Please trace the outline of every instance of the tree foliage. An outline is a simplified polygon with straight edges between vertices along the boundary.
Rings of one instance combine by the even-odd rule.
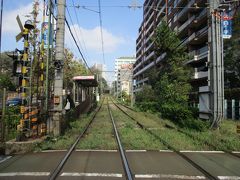
[[[95,66],[91,67],[91,71],[96,75],[98,75],[99,81],[101,80],[103,90],[108,88],[108,85],[106,80],[103,76],[102,78],[102,72],[98,71],[100,70],[93,67]],[[100,93],[100,88],[99,91]]]
[[[7,53],[11,54],[10,53],[12,52],[3,52],[5,53],[1,53],[0,58],[0,76],[0,87],[1,89],[6,88],[11,91],[14,91],[16,89],[16,85],[12,82],[14,82],[12,74],[13,63],[13,59],[11,57],[7,56]]]
[[[164,21],[156,30],[155,35],[152,40],[153,40],[156,54],[159,56],[166,53],[165,57],[161,64],[160,68],[156,68],[148,73],[149,81],[152,88],[144,88],[143,91],[138,94],[136,99],[140,105],[146,102],[155,106],[149,106],[161,113],[162,117],[170,119],[175,122],[181,126],[193,127],[197,129],[202,127],[196,124],[194,120],[192,111],[189,109],[188,104],[189,93],[191,89],[191,86],[189,82],[191,75],[191,70],[183,63],[189,58],[184,46],[180,45],[180,41],[174,31],[173,32]]]
[[[88,75],[89,73],[85,66],[74,58],[73,54],[70,50],[66,49],[65,48],[65,53],[66,57],[64,61],[64,65],[63,69],[64,73],[64,88],[71,89],[73,86],[73,77],[76,76],[84,75]]]

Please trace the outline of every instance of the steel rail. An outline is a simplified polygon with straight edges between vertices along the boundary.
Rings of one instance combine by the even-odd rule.
[[[49,180],[55,180],[58,176],[60,172],[69,158],[73,151],[75,150],[76,146],[81,138],[83,137],[89,128],[96,116],[96,115],[100,110],[104,101],[104,98],[101,103],[101,104],[97,110],[94,114],[92,118],[85,128],[84,128],[83,132],[79,135],[75,141],[71,146],[70,148],[65,155],[61,161],[50,175]]]
[[[107,102],[108,106],[108,110],[112,123],[116,139],[118,146],[119,151],[121,156],[122,162],[124,168],[125,174],[128,180],[132,180],[133,179],[131,170],[130,169],[125,153],[123,148],[121,144],[120,138],[117,130],[115,122],[113,118],[112,113],[110,109],[110,107],[108,101]]]
[[[197,140],[204,143],[205,144],[211,147],[215,150],[217,150],[217,147],[214,145],[210,143],[195,136],[180,129],[172,126],[168,124],[165,125],[172,129],[174,129],[183,134],[193,139],[193,140]],[[232,151],[225,150],[221,150],[224,152],[227,154],[228,154],[235,157],[240,158],[240,156],[237,154],[230,152]],[[134,112],[138,112],[132,108],[120,103],[119,101],[118,104],[121,104],[119,105],[123,106],[128,109]]]
[[[208,179],[213,180],[219,180],[219,178],[213,175],[200,166],[184,154],[177,150],[172,146],[160,137],[148,129],[142,124],[139,122],[134,118],[127,113],[122,109],[111,99],[114,105],[121,111],[137,124],[139,127],[146,131],[157,139],[165,145],[168,149],[172,150],[177,154],[182,157],[182,158],[188,162],[194,167],[206,176]]]

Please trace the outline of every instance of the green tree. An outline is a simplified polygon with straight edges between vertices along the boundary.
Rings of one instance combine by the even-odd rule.
[[[189,95],[191,88],[189,81],[191,76],[191,72],[190,68],[183,64],[189,58],[186,52],[186,48],[181,43],[175,32],[171,30],[164,21],[155,31],[155,35],[152,40],[154,44],[156,55],[159,56],[165,53],[166,55],[164,59],[159,68],[157,68],[149,73],[149,81],[153,91],[155,100],[150,101],[158,105],[155,106],[164,118],[168,118],[181,126],[189,127],[198,129],[202,129],[201,128],[198,123],[196,124],[191,111],[188,106],[188,101]],[[151,92],[151,89],[147,88],[148,92]],[[152,95],[149,99],[153,98]],[[144,91],[146,92],[146,88]]]
[[[136,95],[136,104],[141,110],[145,111],[149,111],[156,112],[158,108],[157,107],[157,103],[154,91],[151,86],[147,85],[144,85],[141,91],[137,92]]]
[[[14,91],[16,89],[16,85],[14,83],[12,71],[13,71],[13,59],[6,54],[12,54],[12,52],[4,52],[0,54],[0,72],[0,87],[1,89],[6,88],[11,91]]]
[[[93,74],[98,75],[99,79],[100,82],[98,83],[102,83],[102,89],[105,90],[103,89],[108,89],[109,88],[106,80],[103,76],[102,78],[102,72],[98,71],[100,70],[93,67],[95,66],[91,67],[91,72],[92,70]],[[100,88],[100,86],[98,87]],[[100,89],[99,90],[100,93]]]
[[[188,67],[183,64],[188,58],[186,51],[186,47],[182,46],[180,41],[175,32],[171,30],[164,21],[156,30],[153,40],[156,54],[159,56],[166,52],[166,56],[164,61],[161,65],[161,69],[157,72],[155,69],[156,74],[154,75],[156,79],[155,82],[152,80],[149,81],[155,83],[152,85],[155,92],[159,110],[162,114],[163,117],[169,118],[183,126],[186,119],[191,119],[192,114],[188,107],[188,95],[191,89],[189,82],[190,74],[191,72]],[[149,79],[153,79],[152,77]]]
[[[83,75],[88,75],[89,72],[88,71],[84,65],[75,59],[74,58],[73,54],[70,50],[66,49],[65,48],[65,53],[66,57],[64,63],[64,68],[63,66],[64,74],[64,88],[72,89],[73,85],[73,78],[74,76]]]

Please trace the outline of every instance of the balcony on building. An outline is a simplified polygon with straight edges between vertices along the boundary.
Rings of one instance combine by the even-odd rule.
[[[208,47],[207,45],[197,50],[192,50],[194,51],[189,52],[189,57],[192,58],[185,63],[186,64],[190,64],[192,65],[201,63],[207,60],[208,54]]]
[[[146,18],[147,20],[150,15],[149,14],[151,13],[152,9],[152,7],[151,7],[154,1],[155,0],[150,0],[144,3],[144,17],[143,17],[145,21]]]
[[[152,30],[149,35],[148,33],[146,36],[147,37],[145,41],[146,44],[152,43],[150,42],[152,37],[153,37],[154,33],[154,29],[152,29]]]
[[[178,6],[182,7],[184,5],[189,1],[187,0],[179,0],[175,2],[174,5],[175,7]]]
[[[147,56],[146,54],[145,62],[150,60],[152,57],[153,59],[154,53],[155,55],[154,51],[151,51]]]
[[[201,44],[208,41],[208,28],[209,27],[205,26],[204,27],[194,33],[195,34],[193,38],[189,40],[189,44],[190,43],[193,45]]]
[[[208,77],[208,72],[206,71],[201,71],[197,72],[194,72],[193,79],[196,80],[203,79]]]
[[[194,14],[193,16],[186,21],[181,25],[178,27],[178,34],[179,36],[183,36],[184,33],[184,35],[189,32],[186,30],[189,26],[191,24],[192,24],[195,18]]]
[[[185,8],[180,9],[180,10],[177,15],[178,19],[178,21],[185,22],[188,18],[188,13],[190,9],[189,7],[193,7],[192,6],[195,2],[195,0],[191,0],[191,1],[186,4],[187,5],[184,5],[180,6]]]

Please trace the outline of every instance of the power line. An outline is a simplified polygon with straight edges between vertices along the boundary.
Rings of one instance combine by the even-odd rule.
[[[73,34],[70,26],[66,18],[65,21],[69,30],[72,37],[75,43],[82,58],[85,64],[91,73],[94,74],[88,65],[85,58],[84,57],[79,47],[75,38]]]
[[[77,22],[79,26],[79,31],[81,36],[84,37],[82,31],[80,27],[79,19],[77,13],[76,8],[74,8],[74,10]],[[88,58],[89,59],[90,59],[88,55],[86,46],[84,38],[82,38],[83,45],[86,55]],[[74,0],[72,0],[73,6],[75,6]]]
[[[105,65],[105,59],[104,44],[103,38],[102,23],[102,19],[101,6],[101,2],[102,1],[98,0],[99,12],[100,27],[101,33],[101,38],[102,50],[103,62]]]
[[[85,58],[84,57],[81,51],[81,49],[80,49],[78,44],[73,34],[70,26],[66,18],[65,17],[65,21],[67,25],[67,26],[72,38],[73,38],[75,45],[76,45],[79,52],[82,58],[82,59],[90,72],[93,74],[94,74],[88,65]],[[56,21],[57,19],[51,9],[50,8],[50,12],[53,16]]]
[[[66,8],[67,10],[67,12],[69,16],[73,29],[77,38],[77,40],[81,48],[82,50],[83,48],[81,44],[81,42],[79,38],[75,27],[70,13],[68,7]]]
[[[110,5],[108,6],[104,5],[106,6],[102,6],[100,7],[109,8],[127,8],[131,9],[132,8],[136,9],[136,8],[140,9],[145,8],[159,8],[160,11],[161,8],[174,9],[184,9],[189,8],[187,9],[205,8],[209,8],[205,6],[196,6],[198,5],[191,7],[193,6],[186,7],[188,6],[171,6],[167,7],[163,6],[150,6],[134,5]],[[86,5],[79,6],[81,5],[76,5],[75,8],[81,8],[94,11],[95,13],[95,10],[89,9],[87,8],[95,8],[99,7],[95,5],[84,6]],[[71,7],[73,6],[69,6],[67,7]]]

